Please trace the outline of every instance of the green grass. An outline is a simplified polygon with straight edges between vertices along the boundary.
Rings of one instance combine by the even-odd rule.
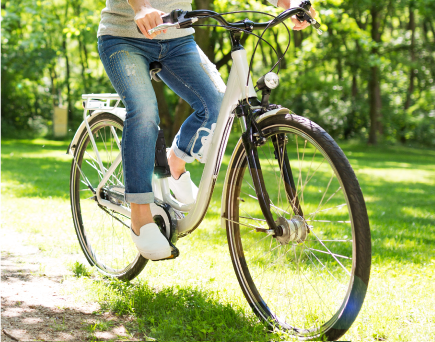
[[[434,289],[435,253],[435,151],[395,146],[370,147],[346,143],[340,144],[355,170],[366,200],[372,232],[373,262],[368,294],[357,320],[341,340],[372,341],[385,339],[389,341],[433,341],[435,337],[435,293]],[[81,277],[74,280],[77,297],[83,300],[98,300],[105,310],[111,310],[119,314],[131,315],[134,319],[130,332],[143,334],[148,339],[183,341],[199,340],[228,341],[266,340],[280,339],[278,332],[271,336],[252,313],[243,296],[233,272],[224,230],[220,223],[220,201],[225,170],[230,157],[227,153],[206,218],[194,234],[179,240],[180,257],[172,261],[149,263],[139,277],[131,283],[108,281],[98,277],[91,278]],[[35,244],[47,255],[78,260],[73,269],[82,276],[84,259],[75,235],[69,203],[69,172],[72,159],[65,154],[68,142],[40,140],[3,140],[2,145],[2,228],[30,233],[29,243]],[[194,179],[199,180],[202,172],[196,162],[190,170]],[[236,143],[231,140],[229,152]]]
[[[92,272],[88,269],[88,267],[77,261],[70,265],[70,269],[75,276],[78,277],[88,277],[92,276]]]

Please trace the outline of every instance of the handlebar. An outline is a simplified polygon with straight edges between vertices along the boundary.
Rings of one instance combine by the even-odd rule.
[[[294,15],[296,15],[300,21],[306,21],[316,29],[319,34],[323,33],[320,29],[320,25],[310,14],[309,9],[311,5],[309,1],[303,1],[300,7],[291,8],[286,10],[270,21],[264,22],[255,22],[248,20],[232,23],[228,23],[221,14],[210,10],[196,10],[190,11],[174,10],[170,13],[163,15],[162,17],[163,24],[161,24],[148,31],[149,34],[172,27],[181,28],[185,28],[192,27],[192,24],[200,19],[210,18],[214,19],[227,29],[240,30],[249,30],[251,31],[256,29],[261,30],[274,27]]]

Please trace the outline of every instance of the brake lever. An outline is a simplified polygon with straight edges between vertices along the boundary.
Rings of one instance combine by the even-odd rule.
[[[176,29],[183,28],[187,28],[191,26],[195,22],[199,19],[195,17],[191,18],[185,18],[187,11],[180,10],[179,8],[161,16],[163,23],[147,31],[150,35],[156,32],[164,30],[173,27],[178,28]],[[138,26],[137,28],[138,32],[142,34]]]
[[[311,7],[311,3],[309,0],[305,0],[300,3],[299,7],[304,10],[307,11],[302,14],[296,14],[296,18],[301,22],[307,21],[310,25],[314,27],[319,35],[323,34],[323,32],[320,28],[320,24],[313,18],[309,12],[309,11]]]
[[[160,31],[173,27],[180,28],[179,25],[179,23],[166,23],[157,26],[149,30],[148,31],[148,32],[150,35],[156,32]]]
[[[321,25],[313,18],[309,18],[308,20],[307,18],[307,21],[310,25],[314,27],[319,35],[322,35],[323,33],[323,32],[320,28]]]
[[[148,32],[150,35],[158,31],[161,31],[171,27],[174,27],[178,29],[183,28],[187,28],[191,26],[194,22],[198,21],[198,18],[194,17],[193,18],[185,19],[176,23],[172,24],[162,24],[157,26],[152,29],[148,30]]]
[[[296,15],[296,18],[301,22],[307,21],[310,25],[314,27],[319,35],[323,34],[323,32],[320,28],[321,25],[309,14],[305,12],[303,16],[299,15]]]

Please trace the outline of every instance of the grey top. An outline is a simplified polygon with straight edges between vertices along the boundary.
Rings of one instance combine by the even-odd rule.
[[[135,38],[146,38],[144,35],[138,32],[136,24],[134,20],[134,12],[127,0],[106,0],[106,6],[101,13],[101,19],[98,31],[97,36],[108,35]],[[152,7],[169,14],[173,9],[192,10],[191,4],[193,0],[149,0]],[[195,32],[193,28],[181,29],[169,28],[166,33],[162,33],[157,36],[156,39],[170,39],[177,38],[189,35]]]
[[[98,31],[97,36],[108,35],[133,38],[147,38],[138,31],[134,19],[134,11],[128,3],[128,0],[106,0],[106,6],[101,13],[101,19]],[[193,0],[149,0],[152,7],[162,11],[168,13],[175,9],[192,10],[191,4]],[[195,32],[193,28],[181,29],[169,28],[166,33],[159,34],[156,38],[159,39],[173,39],[189,35]],[[278,1],[279,0],[269,0],[267,1],[276,6]]]

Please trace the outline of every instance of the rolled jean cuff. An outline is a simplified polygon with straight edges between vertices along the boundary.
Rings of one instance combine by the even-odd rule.
[[[181,150],[177,147],[175,143],[173,143],[172,146],[172,148],[176,156],[181,159],[187,163],[192,163],[195,159],[194,157],[190,156],[185,152]]]
[[[147,193],[127,193],[125,194],[125,198],[126,202],[130,203],[143,204],[147,204],[154,203],[154,195],[151,191]]]

